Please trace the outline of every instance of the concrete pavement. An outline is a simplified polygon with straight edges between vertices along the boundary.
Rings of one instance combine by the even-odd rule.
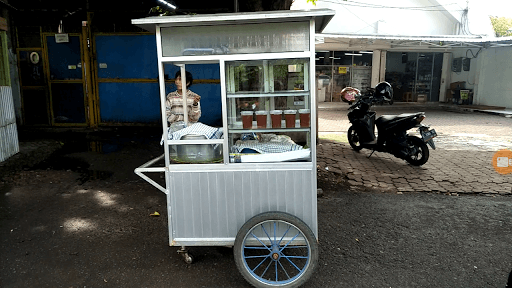
[[[319,130],[320,138],[331,138],[329,134],[339,135],[338,141],[321,140],[318,146],[317,163],[320,169],[324,169],[338,174],[356,189],[360,187],[368,187],[397,193],[410,192],[434,192],[456,194],[481,193],[491,195],[512,195],[512,174],[503,175],[496,172],[492,165],[493,156],[499,149],[512,149],[512,119],[491,114],[478,113],[454,107],[443,107],[439,105],[422,105],[403,103],[399,105],[376,107],[377,115],[426,111],[427,119],[423,122],[430,125],[440,134],[435,140],[438,148],[430,151],[430,160],[422,167],[415,167],[389,154],[376,152],[369,158],[371,151],[364,149],[359,153],[352,150],[346,140],[346,132],[350,124],[346,116],[348,103],[322,103],[319,107]]]

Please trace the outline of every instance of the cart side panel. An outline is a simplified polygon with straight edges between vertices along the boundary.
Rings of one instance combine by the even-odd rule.
[[[257,214],[269,211],[280,211],[289,213],[302,219],[313,231],[317,231],[316,214],[316,192],[312,183],[311,170],[272,170],[244,171],[175,172],[168,173],[170,178],[171,209],[173,225],[171,245],[186,245],[190,246],[199,245],[211,245],[220,239],[228,239],[233,242],[240,227],[248,220]]]

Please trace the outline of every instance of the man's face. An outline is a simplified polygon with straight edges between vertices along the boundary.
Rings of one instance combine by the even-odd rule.
[[[182,83],[181,80],[181,76],[178,76],[175,80],[175,84],[177,87],[177,88],[181,90],[182,86],[181,87]]]
[[[177,87],[177,88],[181,90],[182,87],[181,78],[179,75],[175,80],[175,84]]]

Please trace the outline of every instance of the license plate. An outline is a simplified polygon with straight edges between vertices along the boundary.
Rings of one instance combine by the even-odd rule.
[[[429,141],[438,135],[434,129],[431,130],[423,132],[422,130],[421,134],[424,141],[424,142],[428,142]]]

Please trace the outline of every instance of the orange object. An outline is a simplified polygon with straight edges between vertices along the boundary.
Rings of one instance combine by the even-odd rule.
[[[310,109],[300,109],[299,111],[300,127],[304,128],[309,127],[310,127]]]
[[[243,129],[252,129],[253,111],[242,111],[241,114],[242,119]]]
[[[271,112],[272,128],[281,128],[281,122],[282,114],[282,110],[273,110]]]
[[[296,114],[297,110],[285,110],[285,112],[286,128],[295,128],[295,124]]]
[[[256,111],[255,114],[256,114],[257,128],[266,128],[267,126],[267,118],[268,112],[266,111]]]

